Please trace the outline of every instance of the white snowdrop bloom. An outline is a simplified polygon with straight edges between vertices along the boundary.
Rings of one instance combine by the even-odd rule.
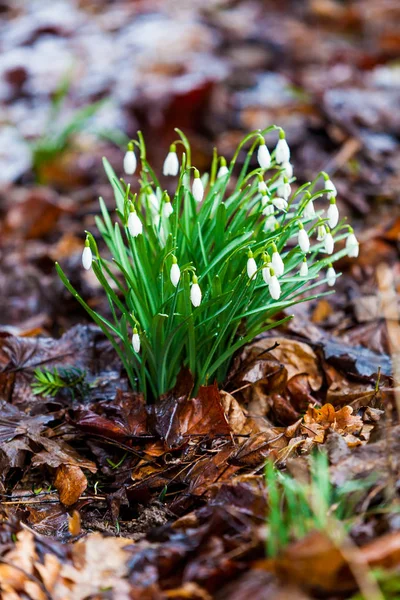
[[[263,231],[265,232],[269,232],[274,231],[277,225],[279,224],[276,218],[272,215],[273,216],[268,216],[264,224]]]
[[[163,215],[165,218],[169,218],[173,212],[173,208],[171,203],[169,199],[163,204]]]
[[[173,259],[173,263],[171,267],[170,274],[170,280],[174,287],[178,287],[177,286],[180,280],[180,276],[181,274],[179,266],[178,266],[176,257],[174,255]]]
[[[323,241],[326,235],[326,229],[324,225],[318,225],[317,230],[317,241]]]
[[[163,165],[163,176],[176,176],[179,171],[179,162],[178,157],[176,152],[176,148],[175,144],[172,144]]]
[[[282,164],[282,168],[284,169],[284,175],[289,179],[291,179],[293,176],[293,166],[290,162],[286,162]]]
[[[262,192],[261,204],[263,208],[266,208],[268,205],[269,199],[269,195],[268,197],[267,192],[263,191],[265,192]],[[271,204],[272,209],[272,213],[270,214],[273,214],[274,210]]]
[[[268,188],[264,180],[260,179],[258,183],[258,192],[264,194],[265,194],[268,192]]]
[[[89,243],[88,239],[85,243],[85,246],[82,255],[82,264],[85,270],[90,270],[92,265],[93,259],[92,252]]]
[[[195,169],[195,174],[192,186],[192,193],[194,198],[196,202],[200,203],[202,201],[204,194],[204,189],[203,184],[200,178],[199,172]]]
[[[158,213],[160,209],[160,201],[156,194],[155,193],[151,191],[148,195],[147,193],[147,198],[150,208],[153,213]]]
[[[308,274],[308,267],[307,262],[305,257],[302,262],[299,273],[301,277],[306,277]]]
[[[272,199],[272,202],[277,209],[280,210],[286,211],[288,205],[287,201],[284,198],[278,197]]]
[[[259,165],[262,169],[267,169],[270,167],[271,163],[271,158],[270,153],[266,145],[264,140],[262,140],[259,145],[257,154],[257,158]]]
[[[303,214],[305,219],[313,219],[315,216],[316,215],[314,205],[312,200],[309,200],[304,209],[304,210]]]
[[[281,294],[281,290],[279,282],[277,277],[275,274],[274,269],[270,269],[270,273],[269,290],[271,296],[274,300],[278,300],[279,299]]]
[[[198,284],[198,280],[196,276],[193,276],[192,280],[192,284],[190,292],[190,299],[194,307],[198,307],[201,303],[202,295],[200,287]]]
[[[252,278],[257,271],[257,265],[255,260],[251,251],[250,250],[248,254],[247,267],[247,274],[250,279],[252,279]]]
[[[346,239],[346,248],[348,256],[354,258],[358,257],[359,253],[359,243],[356,237],[352,228],[349,228],[349,234],[347,238]]]
[[[268,216],[269,216],[273,215],[275,211],[274,207],[272,203],[267,203],[264,209],[263,210],[263,215]]]
[[[135,173],[137,166],[137,161],[136,156],[133,150],[133,144],[131,143],[129,144],[128,145],[128,150],[125,155],[124,157],[123,164],[124,172],[128,175],[132,175]]]
[[[290,162],[290,149],[284,136],[286,136],[282,130],[280,134],[280,139],[279,139],[275,149],[275,159],[277,164],[284,164]]]
[[[140,352],[141,343],[140,342],[140,336],[139,336],[137,328],[135,327],[133,330],[132,341],[132,345],[135,352],[138,353]]]
[[[282,259],[275,246],[272,256],[272,266],[277,277],[278,276],[279,277],[283,275],[284,271],[284,264]]]
[[[335,198],[333,196],[330,201],[330,204],[327,213],[328,222],[329,226],[331,229],[335,228],[338,223],[339,219],[339,212],[337,207]]]
[[[308,252],[310,247],[310,243],[308,235],[306,231],[302,225],[300,223],[301,227],[298,233],[298,243],[302,252],[306,253]]]
[[[328,196],[335,197],[337,196],[337,190],[335,186],[328,176],[326,179],[325,177],[324,185],[325,189],[328,193]]]
[[[271,278],[270,271],[271,265],[272,267],[271,263],[266,263],[264,267],[262,269],[262,275],[264,282],[268,285],[269,285]]]
[[[277,189],[277,195],[285,199],[287,201],[290,196],[291,192],[291,188],[290,184],[286,181],[282,181],[279,185]]]
[[[135,210],[134,210],[129,214],[128,221],[128,228],[129,232],[133,237],[137,237],[138,235],[142,234],[143,230],[143,226],[142,223]]]
[[[330,265],[326,273],[327,281],[328,286],[332,287],[335,285],[336,279],[336,272],[334,268]]]
[[[327,231],[325,236],[324,241],[325,250],[327,254],[332,254],[334,250],[334,240],[332,234],[329,232],[331,231]]]
[[[217,174],[217,178],[219,178],[223,177],[229,173],[229,170],[227,166],[226,161],[224,157],[221,157],[220,160],[220,167]]]

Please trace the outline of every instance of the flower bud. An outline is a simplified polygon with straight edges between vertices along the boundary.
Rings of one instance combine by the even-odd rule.
[[[133,237],[137,237],[138,235],[142,234],[143,230],[143,226],[141,221],[133,207],[131,207],[131,211],[128,218],[128,222],[127,224],[129,232]]]
[[[275,159],[277,164],[282,164],[290,162],[290,149],[285,138],[285,134],[282,129],[280,132],[280,137],[276,146],[275,153]]]
[[[300,269],[299,273],[301,277],[306,277],[308,274],[308,267],[306,257],[304,257]]]
[[[194,274],[192,280],[192,285],[190,291],[190,299],[194,307],[198,307],[201,304],[202,296],[201,290],[199,285],[198,284],[198,280],[197,278]]]
[[[137,160],[135,154],[133,150],[133,143],[129,143],[128,145],[128,149],[124,157],[123,164],[124,170],[127,175],[132,175],[135,173],[137,166]]]
[[[356,237],[352,228],[349,228],[349,234],[347,238],[346,239],[346,247],[347,253],[349,257],[358,257],[359,253],[359,243]]]
[[[179,266],[178,266],[176,257],[174,256],[172,257],[173,263],[170,272],[170,280],[174,287],[178,287],[177,286],[180,280],[180,275],[181,275]]]
[[[326,234],[324,238],[324,242],[325,250],[327,254],[332,254],[334,250],[334,241],[332,235],[329,230],[330,229],[326,228]]]
[[[302,252],[306,253],[308,252],[310,247],[310,243],[308,235],[303,226],[300,222],[299,224],[298,241],[298,243]]]
[[[252,279],[252,278],[257,271],[257,265],[253,256],[253,254],[250,250],[248,253],[247,270],[247,274],[250,279]]]
[[[281,294],[281,290],[279,282],[273,268],[270,268],[270,272],[269,291],[271,296],[274,300],[278,300],[279,299]]]
[[[221,157],[220,160],[220,167],[217,174],[217,178],[219,178],[223,177],[229,173],[229,170],[227,166],[226,161],[224,157]]]
[[[169,152],[164,162],[163,169],[163,176],[176,176],[179,171],[179,161],[176,152],[176,148],[175,144],[171,144]]]
[[[336,203],[336,199],[332,196],[330,200],[330,204],[327,213],[329,227],[332,229],[335,228],[338,223],[339,219],[339,212]]]
[[[132,345],[135,352],[138,353],[140,352],[141,343],[140,342],[140,336],[139,336],[137,328],[135,327],[133,330],[132,341]]]
[[[284,271],[284,264],[282,259],[274,243],[273,247],[272,262],[272,266],[277,277],[278,276],[279,277],[283,275]]]
[[[86,238],[84,249],[82,255],[82,264],[85,270],[90,270],[92,265],[93,259],[92,252],[90,246],[89,240],[90,239]]]
[[[259,148],[258,146],[257,158],[259,165],[262,169],[267,169],[270,167],[271,163],[271,157],[268,149],[263,138],[261,138]]]
[[[327,281],[328,286],[332,287],[335,285],[336,279],[336,272],[332,265],[330,265],[326,273]]]
[[[192,186],[192,193],[194,198],[197,203],[199,203],[202,201],[204,194],[204,189],[203,184],[200,178],[200,175],[197,169],[194,172],[194,178]]]

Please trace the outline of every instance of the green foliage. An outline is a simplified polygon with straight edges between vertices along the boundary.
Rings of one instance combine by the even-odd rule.
[[[224,159],[215,152],[209,175],[203,174],[204,199],[197,201],[192,182],[191,148],[186,137],[178,129],[179,138],[171,147],[172,153],[180,143],[184,150],[171,201],[147,160],[145,144],[139,131],[138,140],[131,143],[128,150],[139,147],[141,168],[136,192],[117,176],[106,159],[104,166],[115,195],[115,211],[111,213],[100,198],[101,215],[96,218],[97,227],[108,248],[109,256],[100,256],[95,238],[88,232],[84,258],[85,268],[92,268],[107,297],[111,315],[110,320],[93,310],[73,287],[58,263],[56,267],[63,282],[107,336],[121,359],[133,388],[142,391],[147,399],[157,399],[173,386],[182,367],[187,366],[193,374],[196,392],[199,386],[215,380],[224,382],[233,354],[256,336],[288,320],[290,316],[282,317],[282,311],[306,299],[302,294],[307,291],[309,299],[314,288],[327,280],[326,276],[318,277],[333,262],[348,253],[346,249],[320,256],[324,249],[324,241],[312,239],[309,251],[304,252],[298,245],[299,230],[304,227],[310,239],[327,226],[328,219],[323,209],[329,205],[329,190],[316,188],[326,175],[320,173],[314,181],[289,194],[286,211],[276,207],[282,203],[282,185],[296,180],[290,175],[291,165],[277,164],[274,151],[270,168],[250,167],[253,156],[260,144],[264,145],[263,135],[277,131],[284,137],[281,128],[273,126],[265,130],[251,133],[239,144],[228,169]],[[274,252],[283,258],[284,271],[273,289],[268,282],[275,274]],[[340,223],[331,231],[336,241],[347,237],[347,227]],[[318,198],[323,198],[322,209],[310,215],[306,209]],[[234,180],[232,174],[246,145],[250,146]],[[178,265],[180,277],[176,288],[172,276],[173,265]],[[256,273],[248,276],[249,258],[256,260]],[[298,273],[307,255],[308,273],[302,276]],[[198,284],[202,292],[201,304],[197,305],[194,291],[199,296]],[[225,168],[225,175],[218,171],[219,165]],[[195,179],[199,184],[198,173],[194,168]],[[267,186],[260,191],[260,182]]]
[[[51,397],[55,397],[60,390],[69,390],[73,398],[77,395],[83,397],[87,392],[88,386],[85,380],[86,376],[86,372],[78,368],[70,367],[54,367],[53,369],[41,368],[35,369],[34,374],[35,380],[32,384],[32,390],[35,395],[39,395]]]
[[[400,597],[400,574],[399,570],[393,569],[394,570],[374,569],[369,572],[378,585],[384,600],[398,600]],[[369,600],[363,593],[358,593],[352,597],[351,600]]]
[[[356,505],[360,499],[360,495],[370,484],[369,480],[349,482],[339,488],[333,487],[330,481],[328,458],[323,451],[310,457],[310,479],[307,483],[299,481],[289,475],[282,473],[273,466],[272,462],[267,463],[265,473],[269,506],[267,519],[268,529],[266,548],[267,554],[272,557],[277,555],[289,542],[301,539],[312,531],[317,530],[325,531],[330,535],[336,536],[348,529]]]

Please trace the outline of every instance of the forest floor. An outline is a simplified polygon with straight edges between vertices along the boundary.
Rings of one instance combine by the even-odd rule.
[[[0,591],[4,600],[111,598],[220,600],[346,598],[370,600],[400,598],[400,423],[399,352],[400,222],[399,196],[400,182],[400,9],[396,0],[343,2],[333,0],[187,3],[110,1],[48,2],[1,0],[0,57],[1,144],[0,159]],[[188,374],[157,405],[145,406],[140,396],[131,392],[113,349],[62,285],[54,271],[54,261],[59,261],[82,296],[100,312],[108,310],[95,278],[81,268],[82,232],[93,227],[100,194],[111,207],[112,199],[100,161],[104,154],[120,173],[123,137],[143,130],[153,164],[160,166],[176,126],[183,129],[194,145],[194,163],[202,170],[208,169],[214,145],[228,158],[244,132],[276,122],[286,130],[300,184],[322,169],[330,173],[337,187],[339,210],[355,222],[361,250],[358,260],[342,260],[335,294],[298,305],[290,325],[262,336],[235,358],[226,386],[203,388],[198,398],[188,399]],[[51,397],[33,393],[35,368],[78,369],[83,380]],[[66,127],[77,109],[102,100],[88,126],[77,125],[73,137],[65,137]],[[67,73],[71,80],[61,111],[54,110],[54,100]],[[330,465],[312,466],[316,449],[326,453]],[[263,472],[270,458],[279,475]]]

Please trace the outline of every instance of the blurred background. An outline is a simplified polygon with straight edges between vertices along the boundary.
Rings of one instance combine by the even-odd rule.
[[[82,294],[99,308],[95,282],[79,268],[84,228],[92,228],[100,194],[112,205],[111,193],[102,169],[101,156],[106,156],[120,174],[125,142],[139,129],[143,130],[152,163],[159,168],[174,136],[173,127],[181,127],[193,142],[194,164],[201,170],[207,170],[214,145],[229,159],[244,132],[276,123],[286,130],[299,183],[310,179],[322,168],[330,173],[338,188],[340,212],[350,214],[359,226],[362,254],[340,282],[336,307],[324,301],[311,307],[310,318],[340,334],[353,335],[353,340],[379,351],[388,351],[377,308],[374,278],[376,264],[386,262],[399,282],[400,96],[400,3],[396,0],[207,0],[0,0],[0,322],[2,329],[26,335],[44,332],[56,334],[85,317],[62,287],[54,272],[54,261],[59,259]]]

